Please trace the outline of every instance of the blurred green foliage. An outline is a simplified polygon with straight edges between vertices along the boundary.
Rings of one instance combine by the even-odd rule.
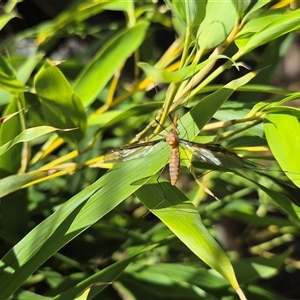
[[[300,94],[271,84],[277,65],[286,53],[300,25],[300,12],[295,1],[281,1],[272,6],[270,1],[138,1],[72,1],[70,5],[59,8],[60,12],[37,20],[37,25],[17,30],[19,23],[29,21],[22,13],[22,5],[33,5],[28,1],[12,1],[3,4],[0,18],[1,40],[0,73],[0,102],[2,114],[0,132],[1,255],[0,299],[299,299],[300,295],[295,283],[299,280],[299,226],[300,144],[299,109],[291,104]],[[212,156],[199,161],[186,149],[180,147],[182,167],[176,187],[170,184],[165,169],[171,152],[163,138],[171,127],[170,116],[179,115],[178,133],[181,138],[199,143],[217,144],[211,148],[201,147]],[[104,160],[103,155],[112,149],[131,143],[162,139],[137,158],[113,164]],[[46,1],[39,8],[46,15]]]

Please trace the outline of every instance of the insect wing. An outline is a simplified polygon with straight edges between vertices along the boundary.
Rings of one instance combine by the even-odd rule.
[[[230,168],[243,168],[244,166],[243,160],[236,154],[225,149],[220,146],[216,145],[212,145],[200,144],[187,141],[182,141],[185,145],[185,146],[191,150],[193,154],[193,158],[195,158],[202,162],[221,167]]]
[[[147,155],[152,152],[154,148],[162,141],[160,139],[159,141],[143,143],[126,146],[121,148],[115,149],[108,153],[104,155],[104,162],[110,162],[127,161],[143,157]]]

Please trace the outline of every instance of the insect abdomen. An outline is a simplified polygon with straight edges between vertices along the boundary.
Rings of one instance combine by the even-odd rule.
[[[180,162],[180,156],[178,147],[171,149],[171,153],[169,161],[169,166],[170,180],[172,185],[175,185],[177,181],[179,172]]]

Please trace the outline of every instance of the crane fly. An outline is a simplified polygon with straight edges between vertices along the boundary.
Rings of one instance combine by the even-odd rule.
[[[178,179],[180,164],[180,151],[179,147],[182,145],[192,152],[193,158],[205,163],[219,167],[241,168],[244,166],[243,161],[238,155],[223,148],[219,145],[209,144],[204,144],[188,141],[179,137],[178,126],[178,116],[175,117],[172,123],[172,127],[165,138],[154,141],[134,144],[115,149],[108,153],[104,157],[104,162],[108,162],[127,161],[143,157],[153,151],[154,147],[160,143],[165,142],[170,146],[171,150],[169,161],[169,169],[170,181],[172,185],[175,185]]]

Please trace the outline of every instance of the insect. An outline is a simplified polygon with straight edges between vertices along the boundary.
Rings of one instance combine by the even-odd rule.
[[[172,127],[164,139],[160,139],[155,141],[134,144],[115,149],[108,153],[104,157],[104,161],[109,162],[126,161],[146,156],[148,154],[153,150],[156,145],[162,142],[166,142],[170,146],[171,150],[169,161],[169,169],[170,181],[172,185],[175,185],[178,179],[180,164],[180,145],[192,151],[193,157],[198,160],[215,166],[221,167],[242,168],[244,164],[242,159],[238,155],[223,148],[220,145],[195,143],[184,139],[179,138],[178,125],[178,116],[175,117],[172,123]]]

